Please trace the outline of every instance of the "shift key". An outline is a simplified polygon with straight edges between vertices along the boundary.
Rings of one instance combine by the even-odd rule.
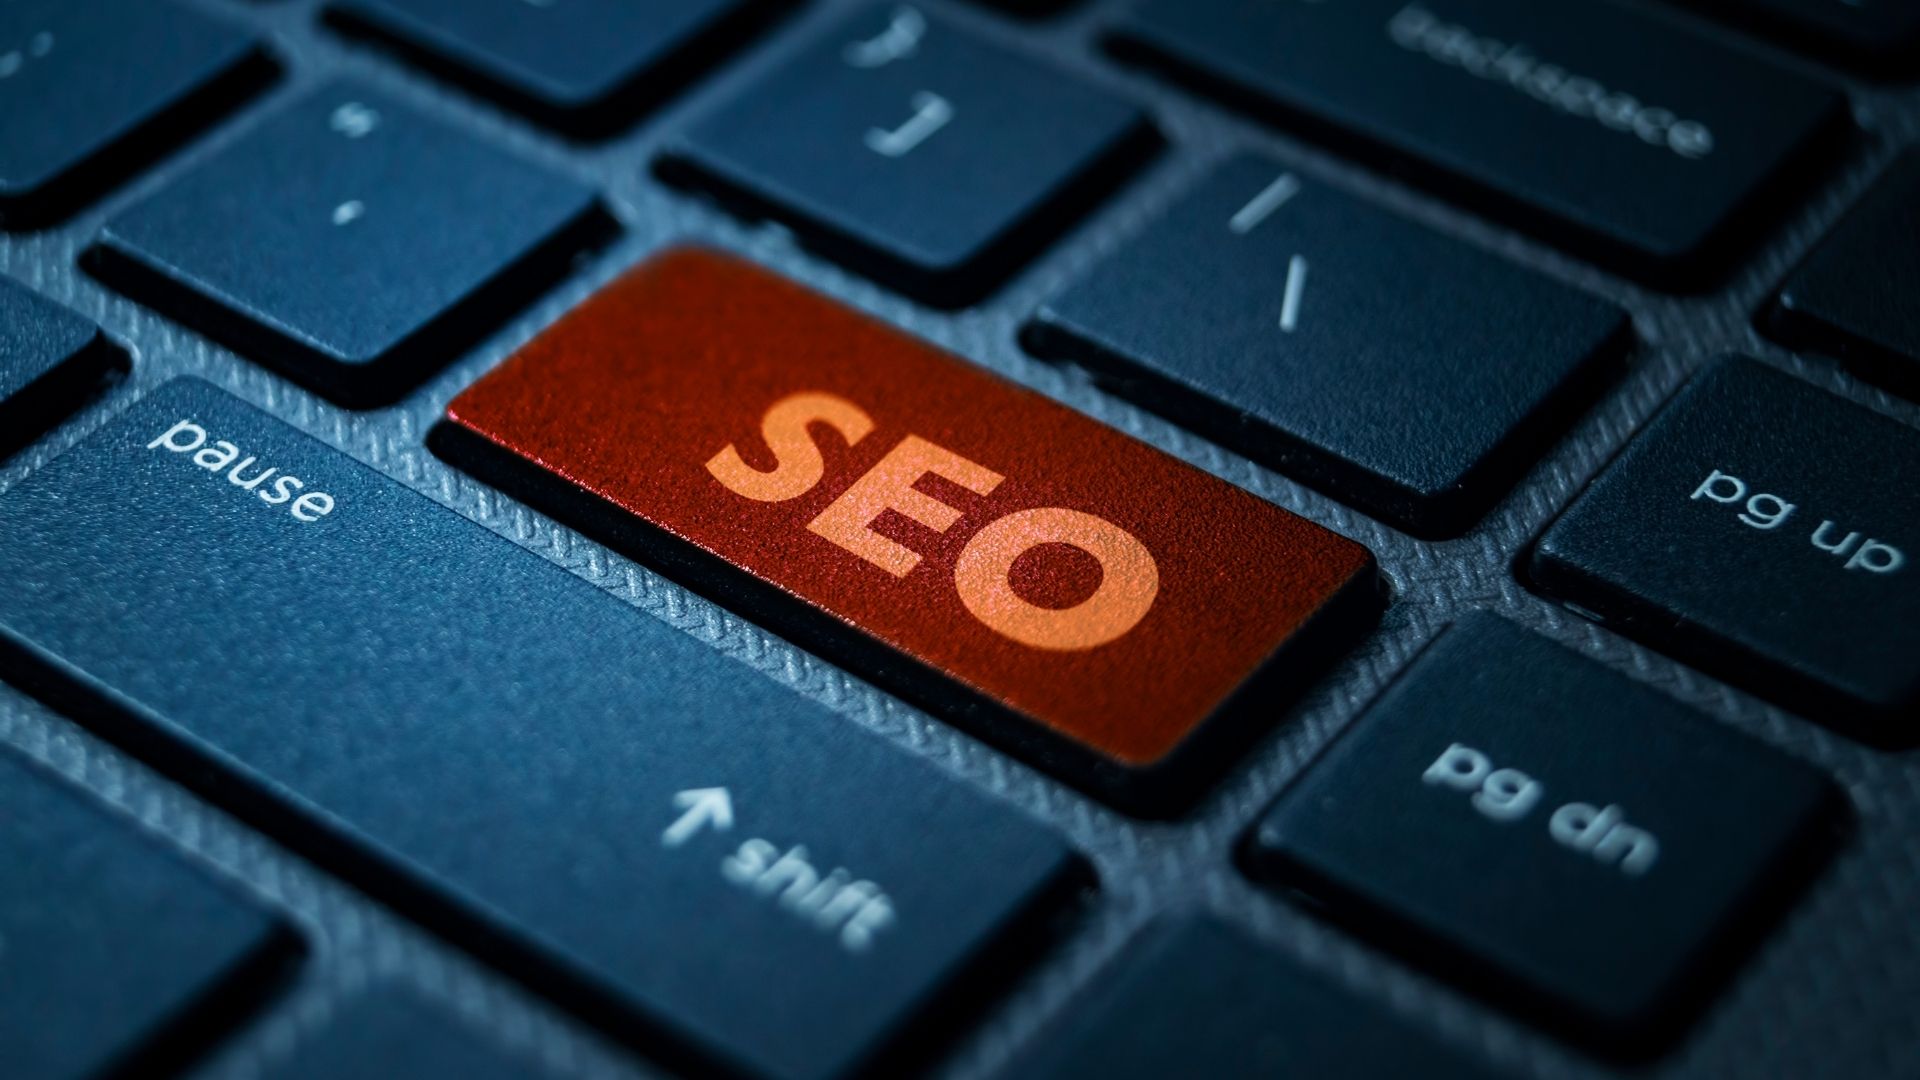
[[[996,966],[993,952],[1078,880],[1078,859],[1037,822],[964,787],[708,646],[202,382],[177,380],[0,497],[0,654],[12,676],[328,867],[613,1032],[697,1073],[785,1077],[842,1076],[900,1048],[902,1034],[969,968]]]

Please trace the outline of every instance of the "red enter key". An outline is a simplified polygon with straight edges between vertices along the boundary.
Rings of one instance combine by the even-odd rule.
[[[457,398],[435,434],[435,448],[490,482],[505,486],[718,599],[1136,810],[1170,808],[1190,799],[1207,774],[1371,617],[1377,598],[1375,566],[1366,549],[1083,416],[749,264],[710,251],[678,250],[653,259],[610,285]]]

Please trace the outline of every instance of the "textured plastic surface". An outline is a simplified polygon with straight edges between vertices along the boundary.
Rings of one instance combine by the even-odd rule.
[[[1804,884],[1807,867],[1841,841],[1832,819],[1832,785],[1814,769],[1752,740],[1701,721],[1679,704],[1491,614],[1478,613],[1448,629],[1278,803],[1256,832],[1250,857],[1262,872],[1302,889],[1355,925],[1431,958],[1439,976],[1494,987],[1496,1000],[1524,1014],[1544,1016],[1604,1055],[1644,1055],[1674,1032],[1777,911],[1783,888]]]
[[[248,1006],[268,999],[267,986],[297,948],[281,919],[89,804],[87,795],[8,752],[0,752],[0,962],[0,1057],[12,1077],[70,1077],[162,1071],[235,1023]]]
[[[954,780],[995,792],[1048,821],[1096,864],[1102,887],[1078,929],[1018,967],[1017,993],[968,1023],[937,1071],[958,1080],[989,1077],[1082,994],[1096,990],[1109,960],[1156,914],[1208,908],[1293,961],[1519,1080],[1587,1080],[1616,1074],[1582,1053],[1247,880],[1232,860],[1233,847],[1278,793],[1439,628],[1464,611],[1491,608],[1815,765],[1843,785],[1857,831],[1671,1054],[1630,1074],[1669,1080],[1829,1077],[1908,1080],[1920,1050],[1920,942],[1920,758],[1870,748],[1603,629],[1524,588],[1512,562],[1689,374],[1725,351],[1742,351],[1914,426],[1920,407],[1843,376],[1829,360],[1795,355],[1755,331],[1750,318],[1817,238],[1858,199],[1900,147],[1920,140],[1920,92],[1820,72],[1772,50],[1769,59],[1842,84],[1870,140],[1836,157],[1805,205],[1764,225],[1734,277],[1710,294],[1678,298],[1640,288],[1278,129],[1261,127],[1111,62],[1099,42],[1127,5],[1093,0],[1041,23],[951,1],[936,10],[981,37],[1039,53],[1078,77],[1149,105],[1172,148],[1072,234],[1044,252],[990,299],[961,315],[932,313],[803,250],[779,230],[746,225],[652,180],[648,166],[664,142],[857,6],[822,0],[623,138],[586,151],[316,28],[310,0],[252,4],[199,0],[201,7],[257,28],[288,61],[290,85],[247,110],[257,116],[328,76],[351,72],[442,120],[594,185],[629,228],[621,242],[394,409],[347,412],[96,284],[75,268],[74,256],[136,192],[100,202],[55,232],[0,236],[0,269],[97,321],[139,353],[130,382],[0,468],[0,486],[16,483],[172,375],[197,373],[743,664],[741,677],[776,681],[829,708],[838,724],[874,731]],[[1142,824],[1032,769],[458,472],[428,453],[421,440],[454,395],[629,266],[690,237],[746,255],[1357,540],[1377,554],[1396,595],[1384,621],[1178,822]],[[1017,344],[1018,329],[1036,309],[1176,203],[1222,159],[1252,148],[1316,180],[1625,306],[1641,340],[1627,373],[1463,539],[1437,544],[1416,539],[1098,390],[1076,371],[1033,360]],[[647,1067],[567,1017],[10,687],[0,687],[0,736],[83,783],[164,838],[245,881],[314,931],[317,949],[298,994],[206,1070],[213,1077],[244,1079],[318,1040],[331,1011],[371,977],[401,979],[571,1076],[627,1076]],[[137,186],[150,190],[237,132],[229,125]]]

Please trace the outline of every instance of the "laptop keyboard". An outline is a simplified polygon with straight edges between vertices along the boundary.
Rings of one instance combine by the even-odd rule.
[[[1920,708],[1920,418],[1912,293],[1916,25],[1892,3],[1304,0],[769,4],[748,0],[9,0],[0,11],[0,782],[0,1068],[19,1076],[1269,1076],[1910,1076],[1919,1071],[1920,776],[1909,759]]]

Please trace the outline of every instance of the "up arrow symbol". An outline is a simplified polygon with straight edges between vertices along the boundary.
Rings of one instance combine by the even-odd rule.
[[[679,818],[663,831],[661,838],[663,845],[669,848],[677,848],[698,833],[704,826],[711,825],[717,833],[729,830],[733,822],[731,799],[726,787],[684,789],[673,796],[673,806],[682,812]]]

